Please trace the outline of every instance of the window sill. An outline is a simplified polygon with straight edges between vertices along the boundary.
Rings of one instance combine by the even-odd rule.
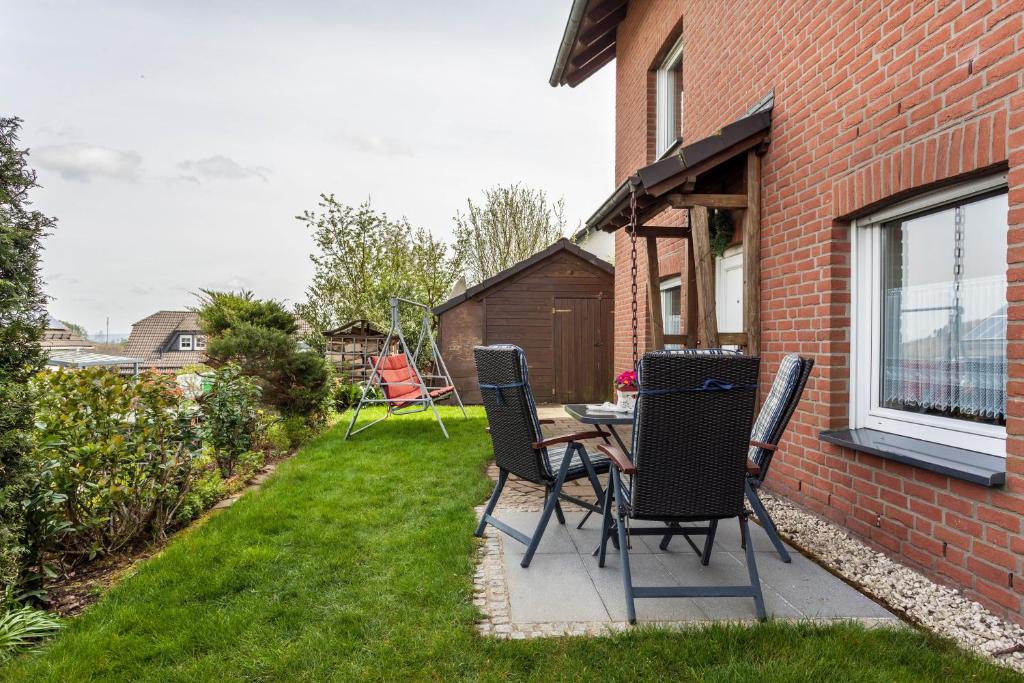
[[[1004,486],[1006,477],[1005,458],[865,428],[826,431],[820,433],[820,437],[823,441],[854,450],[871,454],[879,457],[988,487]]]

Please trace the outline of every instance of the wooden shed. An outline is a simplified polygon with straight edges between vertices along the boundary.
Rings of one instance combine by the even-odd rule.
[[[433,309],[439,317],[439,347],[460,394],[466,403],[480,403],[481,397],[477,386],[473,347],[485,344],[510,343],[522,347],[526,353],[533,392],[537,402],[602,402],[612,396],[614,267],[562,238],[546,249],[473,287]]]

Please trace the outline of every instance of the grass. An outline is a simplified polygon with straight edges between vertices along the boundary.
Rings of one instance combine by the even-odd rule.
[[[912,630],[867,630],[854,625],[817,626],[770,623],[758,627],[720,626],[680,632],[638,628],[606,638],[569,638],[502,642],[475,635],[472,596],[474,506],[483,501],[491,486],[482,473],[490,451],[481,410],[472,408],[469,421],[446,409],[444,415],[452,438],[446,442],[427,414],[392,419],[345,442],[341,425],[307,446],[260,489],[173,543],[71,624],[43,653],[22,657],[0,671],[0,680],[18,681],[450,680],[610,680],[827,681],[1003,681],[1020,679],[941,640]]]

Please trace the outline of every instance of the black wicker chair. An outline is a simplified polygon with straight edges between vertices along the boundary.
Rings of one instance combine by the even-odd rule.
[[[530,565],[553,511],[561,524],[566,522],[558,500],[567,500],[593,512],[601,512],[604,495],[597,475],[609,470],[609,460],[603,456],[589,454],[580,441],[592,438],[603,438],[607,442],[607,433],[599,430],[586,431],[549,438],[543,436],[529,383],[526,359],[523,350],[513,345],[494,345],[474,348],[479,385],[487,415],[496,463],[499,469],[499,478],[476,530],[476,536],[482,536],[488,523],[528,547],[520,565],[525,568]],[[539,522],[532,536],[528,536],[494,517],[493,512],[510,474],[545,488],[545,505]],[[590,480],[598,501],[597,505],[562,492],[564,482],[585,478]]]
[[[745,490],[747,498],[782,561],[788,563],[792,560],[780,537],[774,522],[759,497],[758,491],[766,476],[774,454],[797,407],[814,364],[814,359],[803,358],[796,354],[788,354],[783,360],[751,431]],[[660,545],[662,551],[668,548],[672,536],[666,535]],[[701,353],[702,350],[683,350],[674,353]],[[717,350],[705,350],[704,353],[713,353]]]
[[[616,533],[619,546],[629,622],[636,623],[634,599],[665,597],[753,597],[757,618],[767,618],[752,545],[749,540],[748,515],[744,502],[747,454],[756,397],[759,357],[716,355],[685,355],[669,352],[647,352],[638,365],[639,394],[634,417],[632,459],[616,447],[602,444],[597,448],[612,460],[609,486],[604,501],[604,523],[598,565],[604,567],[608,540]],[[718,520],[739,517],[750,583],[738,586],[636,587],[631,582],[628,535],[682,535],[707,565]],[[668,528],[627,526],[628,520],[655,520],[669,524]],[[705,536],[704,548],[698,548],[690,536]]]

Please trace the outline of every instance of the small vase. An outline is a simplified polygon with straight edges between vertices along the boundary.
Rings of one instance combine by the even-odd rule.
[[[638,392],[634,390],[633,391],[617,389],[617,404],[619,408],[625,411],[632,412],[634,411]]]

